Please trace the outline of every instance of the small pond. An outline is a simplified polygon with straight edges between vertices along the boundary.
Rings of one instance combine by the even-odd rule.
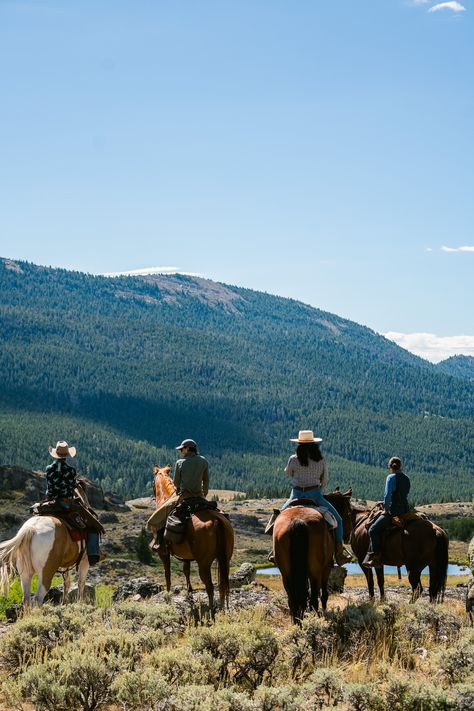
[[[447,574],[454,576],[461,576],[468,575],[470,572],[468,567],[455,564],[449,564]],[[362,568],[356,563],[349,563],[344,566],[346,569],[349,575],[358,574],[362,574]],[[266,575],[279,575],[281,571],[276,567],[265,568],[257,569],[257,574]],[[397,567],[385,565],[384,570],[385,574],[397,574]],[[427,566],[422,572],[422,574],[429,574],[429,570]],[[402,574],[406,574],[406,569],[403,565],[401,569]]]

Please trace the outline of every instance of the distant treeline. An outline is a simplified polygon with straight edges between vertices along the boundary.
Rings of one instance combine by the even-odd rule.
[[[175,459],[174,446],[184,437],[193,436],[212,463],[213,487],[243,490],[250,495],[285,496],[289,485],[281,472],[292,449],[288,438],[309,427],[324,438],[323,447],[330,464],[331,484],[352,485],[362,497],[381,498],[388,457],[398,453],[414,480],[413,494],[420,502],[471,498],[474,490],[474,384],[467,379],[451,377],[364,327],[294,301],[234,287],[222,287],[183,276],[109,279],[20,263],[14,270],[0,259],[0,322],[2,345],[0,350],[1,462],[43,467],[47,460],[47,445],[62,436],[78,445],[78,462],[85,473],[124,495],[133,496],[149,491],[151,463]]]

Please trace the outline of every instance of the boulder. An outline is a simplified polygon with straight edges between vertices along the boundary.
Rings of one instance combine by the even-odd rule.
[[[163,588],[159,584],[144,577],[140,577],[129,580],[115,590],[112,596],[112,600],[115,602],[124,600],[129,598],[133,598],[137,600],[141,598],[149,598],[161,592]]]
[[[15,536],[17,532],[27,517],[27,513],[25,516],[21,516],[13,512],[5,511],[0,514],[0,540],[7,540]]]
[[[256,567],[250,563],[246,562],[241,565],[240,568],[229,576],[230,587],[235,589],[236,588],[240,588],[251,583],[255,580],[256,572]]]
[[[13,499],[16,491],[20,494],[18,501],[30,504],[35,502],[43,498],[46,487],[44,475],[16,466],[0,466],[0,498],[5,499]]]
[[[328,582],[328,589],[330,593],[342,593],[344,590],[344,585],[345,579],[347,575],[347,570],[342,566],[335,565],[331,570]]]
[[[105,511],[101,511],[98,516],[99,520],[100,523],[105,524],[117,523],[119,520],[117,515],[113,511],[109,511],[107,510]]]
[[[82,600],[82,602],[86,604],[95,605],[96,603],[95,586],[90,584],[86,583]],[[78,588],[77,583],[71,586],[67,599],[67,602],[74,603],[78,601]]]
[[[131,510],[131,509],[120,496],[112,492],[109,491],[104,493],[104,507],[107,511],[126,512]]]

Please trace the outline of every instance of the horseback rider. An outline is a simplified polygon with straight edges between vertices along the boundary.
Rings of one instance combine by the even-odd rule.
[[[154,532],[154,538],[150,546],[154,550],[159,550],[163,542],[164,530],[168,516],[181,498],[189,495],[206,497],[209,490],[209,481],[208,462],[205,457],[199,454],[196,442],[191,439],[185,439],[175,448],[181,453],[181,458],[176,461],[173,482],[176,490],[153,514],[148,521],[147,526]]]
[[[296,454],[291,455],[284,471],[292,480],[292,487],[289,499],[285,503],[281,510],[288,508],[294,499],[303,498],[308,498],[313,500],[317,506],[326,507],[333,515],[337,523],[335,531],[335,559],[338,565],[343,565],[352,560],[352,556],[343,547],[343,526],[341,516],[333,506],[323,495],[323,489],[328,483],[328,471],[327,464],[321,452],[319,444],[323,439],[314,437],[312,431],[303,430],[299,432],[298,438],[291,438],[290,441],[298,444]],[[269,531],[279,512],[276,508],[266,530]]]
[[[73,509],[79,510],[83,517],[88,530],[87,537],[87,554],[90,565],[95,565],[100,559],[98,526],[94,526],[95,530],[89,530],[89,525],[95,517],[83,504],[76,492],[78,484],[76,469],[66,462],[67,457],[74,458],[76,454],[76,448],[68,445],[67,441],[58,441],[55,447],[49,446],[49,453],[55,461],[46,467],[45,473],[47,485],[45,499],[58,505],[65,513]]]
[[[392,457],[388,463],[388,467],[391,473],[387,476],[386,480],[383,507],[383,512],[370,527],[368,531],[370,542],[369,549],[362,563],[366,567],[379,567],[383,565],[382,555],[381,551],[382,545],[382,533],[392,524],[392,517],[407,514],[410,508],[407,497],[410,490],[410,481],[408,477],[402,470],[402,460],[398,457]]]

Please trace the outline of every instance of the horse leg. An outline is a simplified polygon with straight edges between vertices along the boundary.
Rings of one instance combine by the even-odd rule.
[[[161,548],[158,552],[164,567],[165,579],[167,592],[170,592],[171,586],[171,574],[170,557],[170,553],[161,552]]]
[[[82,557],[78,567],[78,601],[82,601],[84,597],[85,586],[87,574],[90,567],[86,551]]]
[[[365,576],[367,584],[370,601],[374,601],[374,580],[373,575],[372,568],[368,568],[362,565],[363,558],[358,558],[358,562]],[[364,556],[365,558],[365,553]]]
[[[314,610],[318,613],[319,607],[320,584],[318,579],[314,577],[311,577],[310,582],[310,598],[309,603],[310,609]],[[323,609],[325,609],[324,592],[324,587],[323,585],[321,598],[322,602]],[[327,586],[326,588],[326,602],[327,600]]]
[[[382,567],[378,567],[375,569],[376,573],[377,581],[379,589],[380,597],[381,601],[385,601],[384,579],[384,570],[383,565]]]
[[[209,608],[211,617],[214,621],[215,616],[214,605],[214,588],[212,580],[211,569],[210,564],[198,564],[199,574],[201,580],[205,586],[206,592],[208,596],[209,604]]]
[[[65,604],[67,600],[67,597],[69,593],[71,582],[70,574],[69,570],[67,570],[62,573],[63,583],[63,595],[62,604]]]
[[[31,607],[31,591],[32,573],[24,572],[20,577],[22,590],[23,606],[25,609]]]
[[[327,583],[327,579],[326,581],[323,581],[321,588],[321,599],[322,607],[323,611],[325,611],[327,606],[327,602],[329,595]]]
[[[191,561],[187,560],[183,560],[183,572],[185,576],[188,595],[189,594],[193,592],[192,586],[190,580],[190,567]]]
[[[423,590],[421,583],[421,570],[408,570],[408,577],[412,590],[411,603],[414,603],[420,596]]]
[[[38,605],[38,607],[42,607],[44,599],[51,586],[52,581],[54,573],[54,571],[49,568],[44,568],[38,572],[38,586],[37,591],[35,596],[35,600]]]

